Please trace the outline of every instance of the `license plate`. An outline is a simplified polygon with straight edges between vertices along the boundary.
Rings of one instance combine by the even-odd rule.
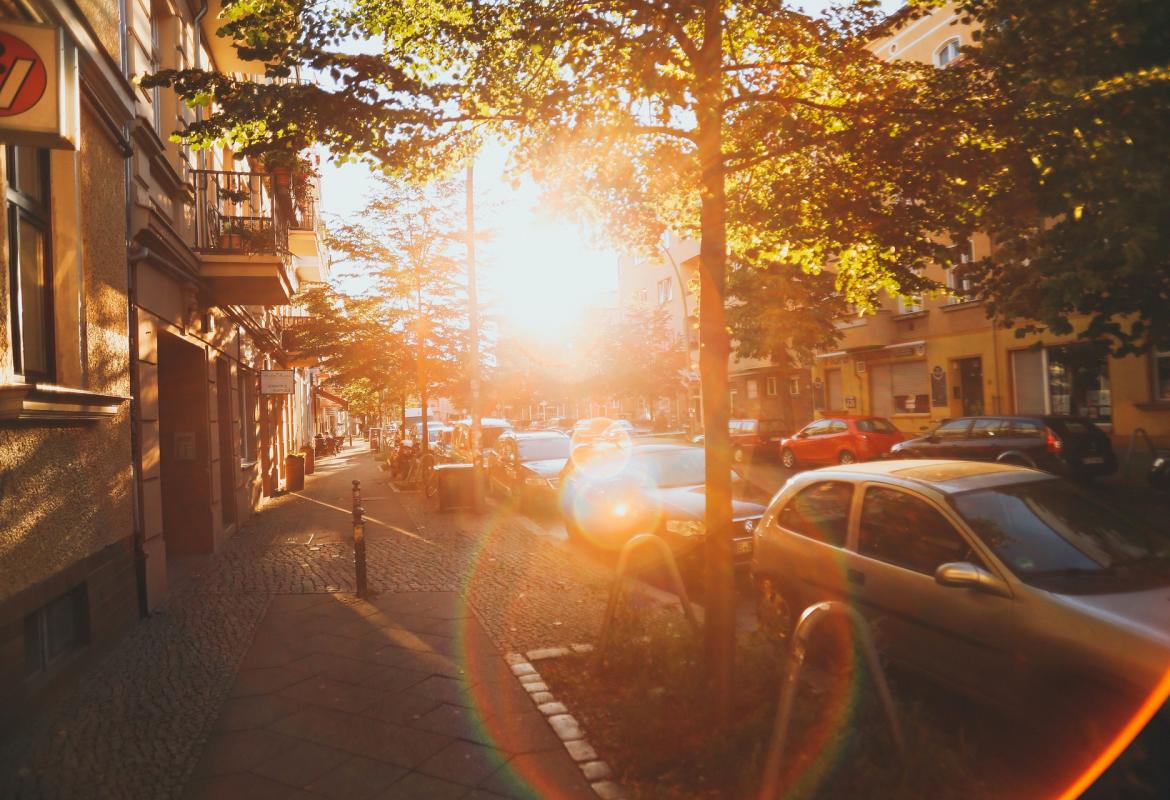
[[[733,542],[734,554],[739,555],[752,554],[753,542],[751,539],[744,539],[742,540],[737,540]]]
[[[1105,460],[1101,457],[1097,457],[1086,457],[1082,459],[1082,463],[1087,464],[1102,464]]]

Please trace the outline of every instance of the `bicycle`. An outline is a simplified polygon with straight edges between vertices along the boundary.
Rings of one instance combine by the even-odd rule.
[[[435,467],[435,457],[432,453],[428,452],[419,458],[421,474],[421,480],[426,498],[434,497],[438,492],[438,473]]]

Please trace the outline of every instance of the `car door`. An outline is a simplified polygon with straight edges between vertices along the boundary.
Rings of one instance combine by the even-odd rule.
[[[795,454],[798,460],[809,462],[815,461],[819,435],[827,430],[830,420],[822,419],[813,422],[803,428],[789,445]]]
[[[978,418],[973,420],[966,438],[957,443],[954,457],[974,460],[993,461],[1003,452],[1009,430],[1007,421],[1001,418]]]
[[[498,451],[503,475],[503,487],[506,493],[514,497],[519,490],[519,485],[522,480],[519,474],[519,443],[517,439],[508,438],[497,440]]]
[[[814,426],[810,426],[808,443],[806,449],[807,455],[803,457],[810,461],[818,463],[825,463],[833,460],[830,454],[831,442],[831,435],[834,423],[840,421],[829,418],[822,420]]]
[[[979,549],[943,507],[920,493],[890,485],[868,483],[863,486],[855,532],[846,557],[845,574],[851,590],[871,624],[878,643],[890,658],[954,687],[976,694],[993,697],[1013,695],[1016,670],[1012,650],[1015,600],[973,589],[941,586],[934,578],[935,570],[944,563],[965,562],[990,570]]]
[[[972,420],[968,418],[944,421],[919,448],[928,458],[958,458],[968,440]]]
[[[773,517],[767,517],[765,533],[757,539],[759,562],[774,565],[770,570],[791,606],[795,618],[806,607],[819,601],[844,599],[847,588],[843,580],[850,511],[853,503],[854,487],[852,483],[830,480],[811,483],[789,498]]]

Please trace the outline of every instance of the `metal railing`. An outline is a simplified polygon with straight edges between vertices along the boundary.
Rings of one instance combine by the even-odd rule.
[[[680,601],[684,615],[694,630],[699,630],[699,624],[691,605],[687,591],[672,551],[666,541],[657,535],[649,533],[634,535],[623,547],[619,557],[617,569],[611,588],[600,637],[602,651],[609,649],[613,625],[619,607],[625,576],[629,566],[630,557],[633,551],[645,545],[652,545],[658,550],[667,567],[669,576]]]
[[[196,250],[215,253],[267,253],[284,254],[287,250],[288,213],[280,211],[282,205],[274,195],[272,175],[265,173],[212,170],[192,170],[196,194]]]
[[[315,232],[319,224],[316,199],[310,198],[298,199],[294,198],[292,205],[292,214],[289,221],[289,230]]]

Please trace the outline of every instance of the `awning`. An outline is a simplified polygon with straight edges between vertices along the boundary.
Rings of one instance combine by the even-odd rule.
[[[348,403],[346,400],[323,389],[315,386],[314,389],[315,394],[329,400],[347,410],[348,410]]]

